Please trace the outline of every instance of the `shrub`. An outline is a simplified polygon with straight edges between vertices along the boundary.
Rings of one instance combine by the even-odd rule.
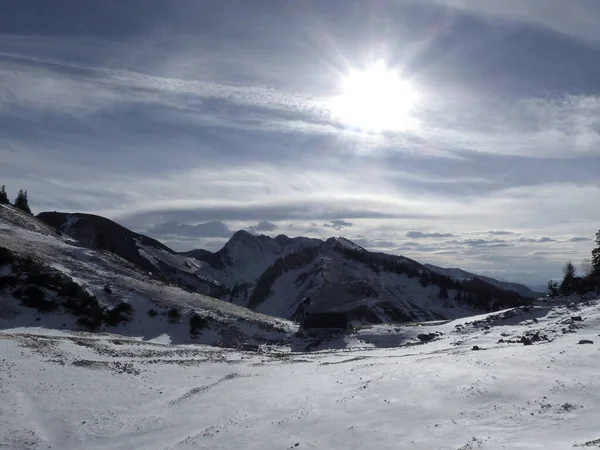
[[[84,315],[97,316],[101,316],[104,309],[97,299],[81,289],[80,295],[66,298],[62,303],[63,306],[69,310],[75,315],[79,316]],[[83,295],[84,293],[88,295]]]
[[[121,323],[125,323],[131,320],[129,316],[133,311],[133,307],[128,303],[122,302],[117,305],[103,314],[103,319],[106,324],[110,326],[115,326]]]
[[[0,289],[2,289],[10,287],[15,287],[17,284],[17,278],[9,275],[10,276],[0,276]]]
[[[23,292],[21,299],[23,305],[29,307],[35,308],[41,312],[47,312],[56,310],[58,308],[58,304],[55,302],[50,300],[46,300],[44,291],[37,286],[30,285]]]
[[[196,313],[191,315],[189,321],[190,329],[190,333],[194,338],[199,334],[201,330],[209,327],[209,319],[203,317]]]
[[[147,315],[150,317],[154,317],[158,315],[158,313],[155,309],[151,309],[147,311]]]
[[[195,313],[190,317],[189,322],[189,324],[191,329],[197,329],[195,330],[203,329],[208,327],[208,319],[205,318],[196,313]]]
[[[104,286],[103,291],[107,294],[112,294],[112,290],[109,284],[108,283]]]
[[[169,309],[167,313],[168,319],[169,319],[169,323],[175,323],[179,321],[180,320],[181,314],[178,308],[174,307],[170,309]]]
[[[14,255],[11,251],[6,248],[2,247],[0,247],[0,265],[4,265],[13,263],[15,259]]]
[[[77,324],[82,327],[87,328],[91,330],[95,330],[99,328],[101,325],[101,318],[96,318],[82,317],[77,320]]]

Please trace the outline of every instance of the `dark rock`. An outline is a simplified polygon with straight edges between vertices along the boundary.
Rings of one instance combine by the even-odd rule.
[[[527,346],[528,345],[533,345],[532,341],[527,337],[526,336],[522,336],[520,341],[523,345]]]
[[[476,345],[475,344],[472,348],[473,351],[478,351],[482,349],[478,346]]]
[[[240,350],[247,351],[252,351],[256,352],[260,350],[260,347],[258,346],[260,345],[243,343],[238,347]]]
[[[427,333],[425,334],[420,334],[417,336],[420,341],[423,342],[428,342],[433,340],[439,335],[436,333]]]
[[[571,316],[571,320],[574,321],[583,321],[583,318],[580,316]]]
[[[581,340],[577,343],[580,344],[593,344],[593,341],[589,340]]]

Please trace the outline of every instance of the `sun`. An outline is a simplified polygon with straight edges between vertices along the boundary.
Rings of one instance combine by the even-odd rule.
[[[407,79],[403,79],[399,72],[389,68],[381,61],[366,69],[359,71],[354,69],[342,79],[341,88],[341,94],[333,99],[331,106],[332,115],[346,125],[366,131],[400,131],[409,128],[415,123],[410,114],[414,109],[419,97],[417,90]]]

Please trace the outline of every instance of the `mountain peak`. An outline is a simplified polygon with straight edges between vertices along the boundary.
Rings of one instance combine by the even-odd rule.
[[[343,237],[334,237],[327,239],[326,244],[332,247],[337,246],[349,250],[357,251],[362,252],[366,252],[366,250],[348,239]]]

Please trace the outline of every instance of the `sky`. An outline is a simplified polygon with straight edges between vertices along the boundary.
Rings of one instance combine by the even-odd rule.
[[[101,214],[162,241],[176,250],[219,249],[238,228],[272,236],[346,237],[367,248],[402,255],[428,263],[534,284],[560,277],[566,259],[579,263],[590,251],[600,222],[600,7],[598,0],[417,0],[224,0],[62,0],[0,0],[0,180],[13,198],[19,189],[27,189],[33,212],[52,210]]]

